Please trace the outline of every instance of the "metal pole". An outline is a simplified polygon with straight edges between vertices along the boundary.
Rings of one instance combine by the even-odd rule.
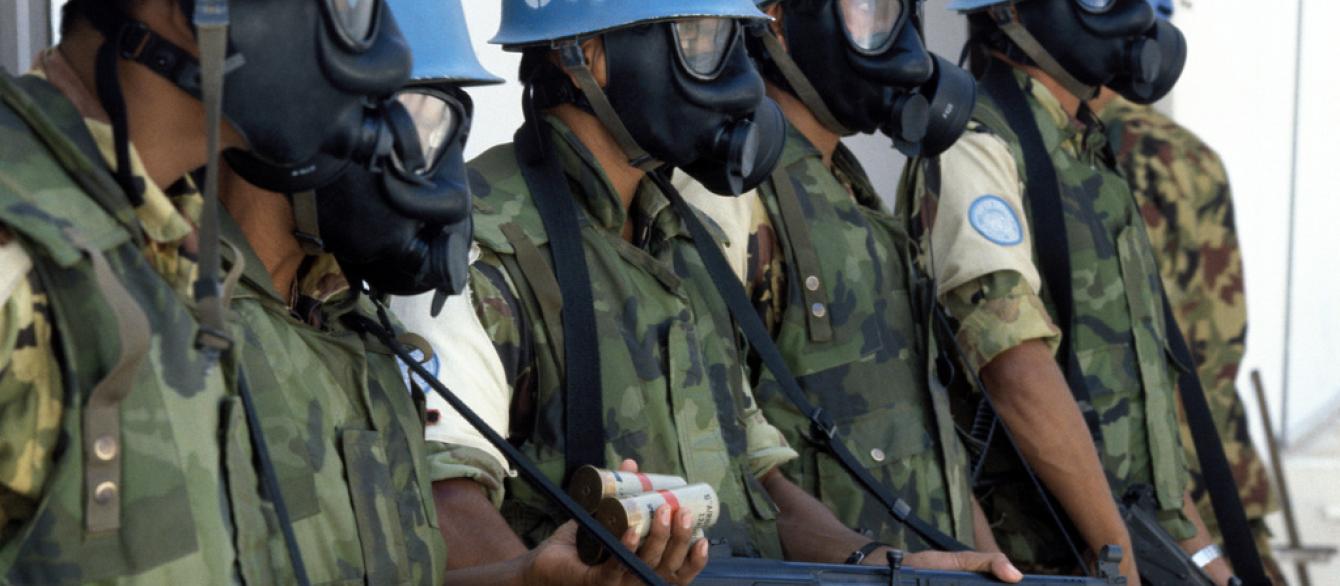
[[[1285,291],[1284,339],[1283,344],[1281,400],[1281,440],[1285,446],[1289,446],[1289,411],[1291,364],[1291,346],[1293,303],[1295,251],[1295,236],[1297,205],[1297,189],[1301,110],[1301,103],[1304,0],[1298,0],[1295,43],[1295,57],[1292,133],[1292,144],[1290,176]]]
[[[1289,547],[1294,550],[1302,550],[1300,536],[1289,489],[1285,476],[1280,450],[1275,436],[1271,417],[1259,370],[1253,370],[1251,376],[1266,434],[1266,439],[1277,490],[1283,511]],[[1306,562],[1300,559],[1294,563],[1300,586],[1311,586]]]

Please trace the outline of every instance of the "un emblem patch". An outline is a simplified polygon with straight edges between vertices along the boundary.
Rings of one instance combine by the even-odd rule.
[[[993,195],[983,195],[972,203],[968,212],[970,225],[981,235],[994,243],[1004,246],[1014,246],[1023,242],[1023,230],[1020,220],[1011,205],[999,196]]]

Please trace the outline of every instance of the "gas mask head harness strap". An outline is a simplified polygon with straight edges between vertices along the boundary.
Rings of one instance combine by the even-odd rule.
[[[768,56],[789,85],[796,96],[826,128],[842,136],[857,134],[843,125],[832,112],[819,92],[791,57],[777,36],[770,31],[767,23],[757,23],[749,27],[749,34],[761,43]]]
[[[664,163],[656,159],[641,147],[625,125],[592,72],[578,39],[569,39],[555,43],[555,49],[559,51],[562,68],[573,75],[578,87],[596,116],[611,134],[624,152],[631,166],[649,172],[661,167]]]
[[[1014,1],[993,6],[989,10],[989,14],[998,27],[1013,43],[1021,51],[1065,88],[1070,93],[1082,101],[1088,101],[1098,96],[1100,86],[1085,84],[1070,74],[1068,70],[1058,62],[1028,30],[1023,24]]]
[[[1186,59],[1187,49],[1185,37],[1145,0],[951,0],[948,8],[969,14],[975,30],[972,45],[977,46],[983,38],[991,50],[1000,51],[1013,60],[1040,67],[1068,92],[1086,102],[1095,97],[1103,85],[1133,101],[1146,104],[1155,102],[1169,93],[1181,75]]]
[[[760,6],[783,5],[781,30],[775,35],[769,23],[752,23],[750,29],[751,48],[766,77],[799,99],[824,127],[842,136],[879,131],[892,139],[896,148],[907,155],[933,156],[947,149],[965,130],[975,98],[975,85],[970,75],[947,60],[926,51],[922,38],[922,0],[808,0],[800,3],[783,0],[760,0]]]

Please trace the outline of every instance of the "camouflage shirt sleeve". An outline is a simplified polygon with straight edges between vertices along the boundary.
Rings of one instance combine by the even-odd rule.
[[[754,398],[752,392],[747,384],[741,387],[745,389],[742,417],[746,432],[747,459],[750,472],[760,478],[774,468],[796,459],[800,456],[788,443],[781,431],[768,421]]]
[[[33,515],[52,469],[50,459],[59,437],[62,414],[62,390],[52,337],[51,316],[46,297],[31,267],[30,259],[16,241],[0,245],[0,328],[0,545],[10,538],[12,529]],[[0,227],[0,243],[9,237]]]
[[[976,278],[942,295],[941,300],[949,314],[958,321],[957,337],[971,368],[979,371],[1002,353],[1029,340],[1040,339],[1046,342],[1054,354],[1059,345],[1060,331],[1053,323],[1040,298],[1017,272],[1003,271]]]
[[[924,161],[918,181],[914,215],[919,219],[923,262],[940,287],[942,304],[959,323],[958,338],[972,367],[979,370],[998,355],[1029,340],[1042,339],[1054,349],[1059,345],[1060,330],[1054,326],[1039,295],[1041,279],[1032,257],[1033,245],[1023,206],[1023,187],[1015,158],[1005,141],[975,123],[962,139],[940,157]]]

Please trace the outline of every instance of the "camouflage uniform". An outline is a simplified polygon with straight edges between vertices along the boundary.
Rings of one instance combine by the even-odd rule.
[[[716,487],[722,503],[721,521],[707,533],[714,540],[727,540],[736,556],[782,557],[775,522],[776,507],[757,478],[796,456],[776,429],[767,423],[752,398],[731,321],[669,200],[648,180],[643,180],[629,210],[635,234],[632,244],[621,237],[627,214],[592,154],[560,121],[548,116],[552,148],[566,174],[574,197],[584,211],[582,236],[592,279],[596,324],[599,335],[605,410],[606,465],[615,466],[624,458],[636,458],[644,471],[680,475]],[[484,251],[472,273],[475,307],[501,358],[511,390],[510,436],[553,480],[560,481],[565,473],[562,350],[558,289],[549,261],[546,232],[517,163],[513,145],[503,145],[486,152],[470,164],[476,204],[476,238]],[[523,481],[507,479],[495,460],[477,449],[443,445],[435,456],[434,469],[451,473],[434,478],[471,477],[488,487],[506,483],[501,513],[530,546],[549,536],[566,515]]]
[[[238,346],[215,368],[192,348],[198,325],[187,291],[196,273],[193,223],[202,199],[186,180],[164,193],[148,178],[132,146],[132,171],[142,204],[132,208],[103,165],[112,158],[111,132],[100,111],[78,112],[61,92],[80,105],[96,104],[53,52],[43,59],[54,87],[31,77],[20,90],[9,77],[0,77],[0,134],[0,187],[0,222],[32,266],[4,302],[0,328],[0,493],[0,582],[19,584],[293,583],[292,567],[269,500],[263,497],[245,412],[237,392],[238,373],[246,371],[309,575],[314,583],[441,583],[445,554],[432,509],[419,413],[392,360],[341,325],[336,317],[355,310],[366,315],[371,307],[331,301],[309,314],[327,319],[321,326],[296,320],[283,301],[269,294],[270,279],[252,253],[229,326]],[[314,298],[327,298],[332,284],[328,258],[308,272],[299,290]],[[234,226],[230,241],[246,245]]]
[[[1178,321],[1186,335],[1220,435],[1231,464],[1248,518],[1253,524],[1263,556],[1270,556],[1265,515],[1278,509],[1263,462],[1252,443],[1236,382],[1245,348],[1247,321],[1242,261],[1227,174],[1218,155],[1191,132],[1150,107],[1116,98],[1100,113],[1122,169],[1139,204],[1154,249],[1159,258],[1163,280]],[[1192,474],[1192,494],[1209,530],[1217,541],[1222,539],[1201,477],[1188,426],[1182,421],[1183,443],[1188,449]]]
[[[746,281],[758,310],[772,330],[779,347],[812,402],[832,415],[847,446],[879,481],[908,502],[918,516],[961,541],[972,543],[971,493],[965,452],[954,431],[946,389],[929,381],[926,319],[913,309],[915,283],[906,233],[895,217],[886,211],[855,157],[840,145],[829,169],[818,150],[798,131],[789,127],[786,148],[774,176],[752,195]],[[771,372],[765,372],[754,390],[767,418],[783,431],[802,456],[785,467],[788,476],[825,503],[848,526],[897,547],[919,550],[929,547],[897,521],[812,436],[811,425],[781,391]],[[699,188],[685,192],[695,202],[720,197]]]
[[[1137,483],[1154,486],[1163,525],[1177,540],[1194,536],[1194,526],[1180,513],[1189,477],[1176,423],[1175,370],[1167,355],[1157,269],[1138,210],[1124,180],[1117,172],[1100,125],[1073,121],[1045,87],[1015,70],[1057,171],[1070,249],[1075,310],[1073,346],[1094,404],[1080,407],[1097,413],[1104,441],[1099,455],[1117,497]],[[1026,175],[1021,147],[991,98],[981,95],[967,137],[939,159],[918,161],[900,202],[911,215],[910,226],[923,243],[922,263],[944,283],[965,249],[944,245],[944,239],[971,239],[974,231],[995,240],[983,248],[1033,250],[1026,235],[1030,223],[1020,200]],[[1050,301],[1037,295],[1036,269],[1030,266],[1021,271],[982,271],[942,290],[942,300],[960,324],[958,335],[978,369],[1002,352],[1051,328],[1049,318],[1036,310],[1043,302],[1050,312]],[[1020,563],[1059,567],[1067,565],[1065,549],[1027,481],[1020,479],[1016,460],[1001,449],[988,466],[987,475],[1005,479],[983,495],[983,504],[1006,553]],[[976,222],[971,213],[949,217],[945,210],[973,209],[962,205],[967,200],[1014,216],[1016,234]],[[981,191],[965,191],[962,176],[993,175],[1005,178],[986,184]],[[1000,153],[1006,169],[973,166],[992,152]],[[971,224],[955,234],[934,233]]]

